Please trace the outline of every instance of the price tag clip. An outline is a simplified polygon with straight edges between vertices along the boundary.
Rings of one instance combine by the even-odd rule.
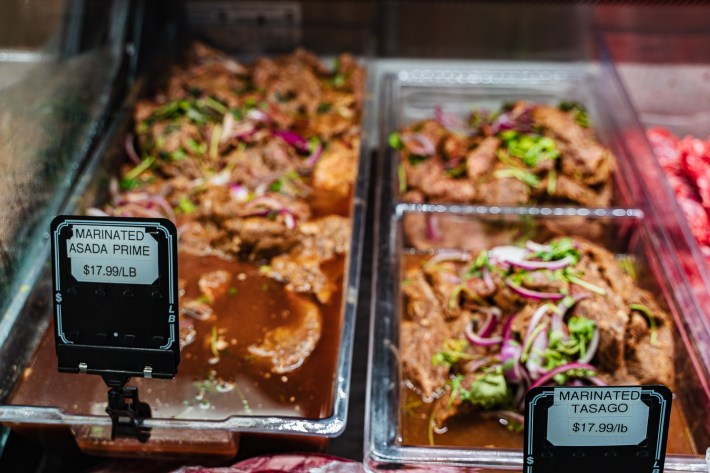
[[[667,387],[659,385],[645,386],[617,386],[541,387],[530,390],[526,396],[524,459],[524,473],[546,473],[564,471],[573,471],[577,473],[616,472],[663,473],[672,395]]]
[[[137,388],[124,386],[132,376],[169,379],[175,376],[180,358],[179,345],[177,269],[177,232],[173,223],[166,219],[143,218],[57,216],[51,224],[51,233],[55,341],[59,371],[67,373],[99,374],[110,388],[107,412],[113,420],[112,436],[130,436],[146,441],[150,432],[141,426],[142,419],[150,417],[151,410],[147,403],[139,402]]]

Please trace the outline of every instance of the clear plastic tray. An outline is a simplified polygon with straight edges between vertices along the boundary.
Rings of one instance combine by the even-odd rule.
[[[625,138],[637,124],[632,108],[624,106],[625,97],[611,69],[589,63],[567,64],[527,63],[501,63],[483,62],[470,69],[451,68],[437,64],[430,67],[410,68],[384,74],[380,91],[381,117],[383,128],[380,132],[387,134],[415,121],[434,117],[435,108],[439,107],[447,113],[464,118],[474,108],[498,110],[503,104],[521,100],[555,105],[563,101],[579,102],[586,107],[594,130],[600,142],[611,149],[617,160],[617,168],[614,177],[613,205],[619,207],[637,207],[643,199],[640,187],[631,163],[634,159],[633,150],[626,145]],[[399,152],[386,146],[382,151],[389,166],[396,167],[399,163]],[[398,185],[395,200],[402,201]],[[395,171],[392,179],[399,179]]]
[[[710,45],[710,32],[693,31],[670,35],[661,33],[633,32],[604,33],[605,44],[604,54],[611,54],[611,59],[622,57],[628,60],[641,56],[646,62],[623,63],[617,66],[621,80],[628,91],[642,128],[659,127],[666,128],[681,138],[689,134],[704,140],[710,135],[710,89],[707,85],[710,74],[710,65],[703,61],[702,46]],[[676,255],[684,270],[682,276],[693,290],[694,302],[704,317],[705,326],[710,328],[710,265],[692,233],[691,228],[673,194],[670,183],[659,166],[645,134],[641,133],[629,137],[626,141],[637,157],[635,163],[639,177],[648,191],[648,200],[657,220],[662,223]],[[710,348],[704,362],[710,363]]]
[[[708,471],[703,452],[710,445],[710,373],[705,359],[710,343],[710,334],[702,319],[702,315],[684,276],[681,262],[676,256],[667,231],[668,221],[663,221],[648,205],[648,197],[639,180],[628,138],[642,139],[643,133],[613,70],[607,66],[573,65],[563,67],[528,64],[508,64],[494,69],[490,63],[474,64],[468,70],[424,65],[413,70],[402,70],[388,77],[382,91],[379,168],[383,185],[379,187],[375,242],[370,358],[365,443],[365,463],[370,470],[379,471],[405,465],[432,471],[457,471],[520,470],[523,464],[522,441],[519,449],[485,448],[474,443],[465,447],[406,445],[401,440],[400,405],[401,383],[398,348],[401,294],[399,285],[402,256],[418,250],[412,248],[412,243],[430,253],[444,247],[478,248],[510,242],[514,232],[495,230],[525,228],[532,236],[551,224],[568,234],[583,236],[619,254],[634,255],[643,287],[652,290],[673,315],[676,347],[676,399],[687,425],[688,438],[693,444],[695,455],[682,455],[669,449],[665,471]],[[471,106],[471,97],[486,98],[489,91],[496,101],[514,89],[515,99],[554,100],[571,98],[565,94],[571,90],[578,101],[582,88],[561,87],[560,78],[585,77],[597,79],[590,87],[597,92],[589,106],[603,141],[614,150],[619,162],[616,178],[618,208],[607,209],[485,206],[480,205],[414,204],[399,201],[394,154],[388,148],[386,137],[397,126],[430,113],[452,89],[462,110]],[[436,216],[440,226],[465,227],[465,238],[444,239],[445,245],[415,238],[403,229],[406,219]],[[406,101],[417,96],[420,112]]]
[[[133,439],[111,440],[111,420],[104,412],[107,390],[99,377],[79,375],[65,375],[61,386],[49,386],[35,397],[41,401],[34,405],[7,405],[8,396],[42,343],[53,343],[53,336],[40,340],[51,319],[51,293],[44,282],[51,280],[44,264],[48,254],[48,239],[38,253],[45,271],[32,287],[27,287],[29,301],[19,313],[14,327],[15,335],[3,349],[14,361],[13,365],[0,366],[0,422],[16,430],[38,435],[52,443],[52,435],[65,438],[69,433],[84,452],[115,456],[149,455],[155,457],[210,456],[233,457],[241,447],[254,452],[323,449],[327,438],[340,435],[345,429],[350,388],[350,376],[357,301],[363,245],[366,196],[370,170],[369,149],[363,145],[360,150],[358,169],[350,211],[352,230],[349,252],[345,262],[342,304],[337,313],[340,319],[334,371],[323,375],[323,380],[313,379],[314,383],[324,382],[323,393],[333,393],[327,410],[318,417],[297,417],[275,409],[262,415],[226,414],[195,410],[186,418],[175,418],[177,412],[184,410],[182,405],[160,405],[153,418],[147,419],[142,424],[152,429],[151,438],[145,445]],[[69,203],[62,213],[78,213],[105,200],[109,180],[123,159],[122,143],[129,130],[135,99],[148,91],[144,81],[139,81],[133,88],[121,111],[104,137],[101,146],[90,159],[79,182],[69,197]],[[171,390],[169,380],[135,380],[130,384],[140,384],[140,391]],[[87,389],[96,396],[92,405],[72,406],[71,395]],[[364,105],[362,128],[369,129],[369,105]],[[361,58],[360,63],[367,68],[367,60]],[[158,72],[151,80],[161,78]],[[368,76],[366,87],[372,82]]]

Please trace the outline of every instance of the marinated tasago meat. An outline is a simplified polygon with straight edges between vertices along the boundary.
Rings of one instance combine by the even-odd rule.
[[[320,307],[331,302],[338,290],[350,238],[350,219],[346,216],[356,176],[359,149],[364,70],[347,54],[339,55],[333,69],[327,68],[312,54],[301,49],[287,56],[260,59],[248,66],[203,44],[194,44],[188,55],[188,64],[171,70],[163,88],[150,98],[139,100],[134,109],[135,132],[124,141],[129,164],[122,166],[119,179],[112,183],[109,202],[103,208],[89,211],[99,215],[165,217],[177,222],[180,254],[249,261],[260,270],[260,275],[273,278],[286,293],[281,295],[297,308],[291,325],[264,330],[262,341],[248,346],[250,356],[264,361],[269,370],[277,374],[297,370],[314,351],[324,328]],[[185,319],[220,324],[215,302],[236,291],[235,283],[240,275],[221,269],[187,277],[197,279],[201,297],[181,300],[181,311]],[[184,340],[193,340],[201,324],[186,324]],[[334,277],[333,264],[341,268]]]
[[[399,170],[400,190],[404,193],[415,191],[428,202],[473,203],[496,205],[570,204],[591,207],[605,207],[611,204],[613,193],[612,179],[615,163],[614,154],[596,140],[584,107],[575,103],[562,103],[557,107],[520,101],[506,106],[494,113],[475,109],[465,121],[446,113],[438,107],[435,117],[413,123],[390,135],[389,144],[400,152]]]
[[[444,250],[407,270],[402,285],[404,311],[400,329],[400,356],[405,386],[419,394],[424,402],[434,402],[429,427],[435,432],[444,427],[450,418],[466,413],[492,411],[506,419],[509,427],[520,427],[524,395],[530,388],[547,385],[601,385],[660,383],[674,387],[672,324],[669,314],[658,305],[650,293],[642,289],[609,251],[582,239],[557,238],[541,244],[529,240],[525,246],[499,246],[479,252]]]

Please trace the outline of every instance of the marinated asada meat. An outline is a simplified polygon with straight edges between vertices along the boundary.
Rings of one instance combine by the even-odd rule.
[[[596,207],[610,206],[613,192],[611,181],[616,161],[611,152],[597,141],[591,129],[585,110],[579,104],[563,103],[557,107],[523,102],[518,102],[504,107],[495,114],[476,109],[466,121],[437,110],[435,119],[427,119],[413,123],[390,135],[390,145],[400,151],[400,187],[406,194],[417,190],[427,202],[480,203],[491,205],[528,205],[540,203],[569,204]]]
[[[442,428],[452,416],[478,411],[507,412],[518,420],[525,391],[539,385],[630,384],[661,383],[671,387],[674,383],[672,326],[668,313],[657,304],[650,293],[640,288],[610,252],[584,239],[554,238],[543,245],[529,240],[525,246],[498,246],[480,252],[444,250],[408,271],[402,283],[404,310],[400,331],[400,355],[405,385],[415,388],[425,402],[433,402],[432,427]]]
[[[297,369],[314,350],[322,334],[321,305],[330,302],[339,289],[339,271],[332,268],[343,264],[350,240],[350,219],[344,216],[351,197],[357,170],[364,77],[363,69],[347,53],[336,58],[334,70],[326,67],[312,54],[302,49],[285,56],[258,59],[253,66],[242,64],[219,51],[198,43],[188,53],[189,64],[172,70],[162,91],[138,101],[134,109],[135,133],[126,139],[126,155],[133,162],[121,168],[120,181],[111,183],[111,201],[101,209],[92,209],[92,213],[122,216],[165,217],[176,222],[181,253],[249,261],[260,268],[262,274],[284,284],[278,287],[302,309],[298,325],[273,328],[265,334],[261,343],[249,346],[250,354],[268,361],[269,370],[279,374]],[[201,296],[181,302],[181,315],[203,322],[219,323],[220,314],[212,310],[219,300],[236,295],[234,281],[247,275],[218,270],[196,275]],[[217,364],[224,337],[216,331],[210,337],[213,360]],[[193,341],[202,326],[198,323],[185,330]]]

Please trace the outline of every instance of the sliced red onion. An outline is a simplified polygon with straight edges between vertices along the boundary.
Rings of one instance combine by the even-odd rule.
[[[472,322],[465,325],[464,333],[467,339],[471,344],[479,346],[490,346],[502,343],[503,339],[501,336],[496,336],[490,337],[490,335],[494,329],[497,323],[499,315],[493,311],[488,311],[486,319],[478,333],[473,332]]]
[[[530,320],[526,334],[525,339],[527,340],[540,322],[549,309],[550,308],[547,304],[543,304],[534,312]],[[527,345],[525,341],[523,345]]]
[[[464,334],[467,339],[472,345],[481,346],[490,346],[500,344],[502,341],[502,337],[498,336],[487,338],[482,337],[477,334],[473,332],[471,324],[467,324],[465,328]]]
[[[589,363],[594,357],[600,342],[600,331],[598,327],[595,330],[591,340],[585,352],[585,355],[578,360],[581,363]]]
[[[142,207],[159,217],[165,216],[172,220],[176,219],[173,208],[167,200],[162,195],[154,195],[143,192],[130,192],[120,195],[116,202],[117,207],[128,204],[134,204]],[[150,210],[154,207],[159,207],[163,214]]]
[[[479,337],[488,338],[496,327],[498,322],[500,318],[501,313],[499,309],[495,307],[490,309],[498,309],[496,310],[490,310],[486,311],[486,318],[483,323],[478,333]]]
[[[247,202],[249,198],[249,192],[245,185],[239,184],[235,184],[230,187],[230,196],[237,202]]]
[[[255,198],[249,202],[248,207],[250,208],[254,208],[258,206],[262,206],[270,208],[270,209],[280,211],[285,208],[285,204],[275,198],[264,195]]]
[[[485,266],[481,269],[481,273],[482,279],[486,285],[486,289],[487,288],[489,292],[494,292],[496,288],[495,284],[492,278],[489,270],[487,266]]]
[[[586,370],[596,372],[597,370],[593,365],[577,362],[567,363],[568,364],[561,365],[551,370],[531,384],[529,389],[532,389],[536,387],[545,385],[557,375],[572,370]]]
[[[559,308],[555,308],[555,309],[551,311],[551,330],[554,334],[554,332],[558,332],[563,334],[563,338],[566,339],[567,337],[566,326],[563,318],[564,312],[560,311]]]
[[[551,245],[547,245],[539,244],[529,239],[526,243],[526,247],[532,252],[536,253],[541,252],[548,252],[552,250],[552,249]]]
[[[440,241],[443,237],[443,236],[439,228],[438,219],[437,215],[428,214],[426,218],[426,222],[427,238],[432,241]]]
[[[300,135],[292,131],[288,130],[273,131],[274,135],[282,139],[287,143],[295,148],[299,151],[304,152],[308,152],[308,141]]]
[[[532,271],[541,269],[554,270],[563,268],[574,262],[574,258],[568,255],[559,260],[549,261],[535,261],[527,260],[507,259],[503,261],[509,264],[523,269]]]
[[[251,109],[246,113],[247,118],[253,120],[267,123],[271,121],[271,117],[263,111],[258,109]]]
[[[593,384],[599,386],[608,386],[608,384],[604,380],[597,376],[587,376],[586,379]]]
[[[220,137],[220,141],[219,139],[220,144],[224,144],[231,137],[233,132],[233,128],[235,124],[235,119],[231,113],[225,113],[223,117],[222,126],[222,131]]]
[[[518,343],[511,340],[506,341],[504,340],[501,350],[501,360],[505,366],[509,361],[511,364],[511,369],[504,371],[504,374],[507,380],[512,383],[520,383],[523,379],[520,370],[520,356],[522,352],[522,348]]]
[[[546,350],[549,344],[549,340],[546,327],[537,333],[531,345],[527,361],[525,365],[531,378],[535,379],[543,375],[548,371],[542,367],[541,363],[543,359],[542,353]]]
[[[232,133],[231,137],[238,139],[245,139],[250,137],[256,133],[257,129],[255,125],[250,122],[244,121],[232,126]]]
[[[591,294],[584,292],[580,292],[570,297],[572,298],[571,302],[567,303],[564,298],[561,302],[557,307],[558,310],[563,317],[572,307],[582,300],[589,298]]]
[[[306,160],[305,162],[308,167],[314,167],[317,162],[320,158],[322,154],[323,148],[322,144],[318,143],[311,154]]]
[[[134,145],[134,138],[133,134],[127,134],[124,141],[124,147],[127,155],[130,160],[135,164],[140,164],[141,160],[136,151]]]
[[[464,262],[469,261],[471,257],[469,253],[467,252],[455,250],[442,250],[425,263],[425,267],[432,267],[440,263],[448,261],[453,261]]]
[[[291,230],[295,229],[296,227],[296,223],[294,215],[290,212],[284,209],[279,212],[283,217],[284,218],[284,222],[287,228]]]
[[[488,251],[488,255],[489,259],[493,262],[501,262],[507,260],[523,260],[528,255],[528,251],[524,248],[516,246],[508,245],[504,245],[495,247]]]
[[[511,278],[506,278],[505,282],[507,286],[517,294],[522,297],[529,299],[536,300],[557,300],[562,299],[565,295],[558,293],[549,293],[537,291],[532,290],[518,285],[512,282]]]
[[[209,178],[209,183],[213,185],[221,186],[225,185],[230,182],[231,177],[231,173],[227,170],[223,170]]]
[[[468,134],[469,132],[463,120],[462,120],[454,115],[448,114],[443,111],[442,107],[436,106],[434,113],[435,118],[440,125],[450,130],[460,134]]]
[[[431,156],[435,154],[435,146],[431,139],[420,133],[407,133],[402,136],[402,139],[407,149],[414,154],[424,156]]]
[[[102,210],[97,208],[88,208],[86,211],[86,215],[89,216],[95,216],[100,217],[109,216],[109,214]]]

